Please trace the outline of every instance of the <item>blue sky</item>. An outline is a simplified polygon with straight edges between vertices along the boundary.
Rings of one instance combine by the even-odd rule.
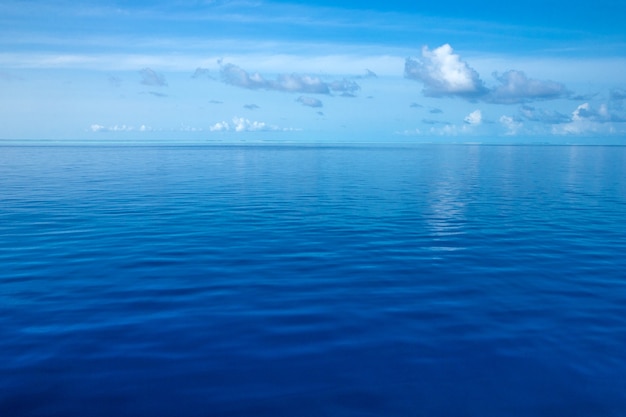
[[[408,2],[393,0],[382,2],[347,1],[338,6],[329,0],[312,2],[199,0],[110,2],[56,0],[26,1],[4,0],[0,5],[0,139],[65,139],[91,141],[304,141],[457,142],[510,141],[626,143],[626,31],[623,27],[626,3],[620,0],[600,0],[593,3],[531,0],[523,2],[476,1]]]

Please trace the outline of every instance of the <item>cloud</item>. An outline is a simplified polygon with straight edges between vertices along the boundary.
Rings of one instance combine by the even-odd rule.
[[[143,68],[140,72],[142,79],[140,83],[144,85],[155,86],[160,86],[160,87],[168,85],[163,75],[157,73],[153,70],[149,68]]]
[[[304,96],[300,96],[296,101],[300,103],[305,106],[316,108],[323,107],[323,103],[318,99],[312,97]]]
[[[212,104],[223,104],[223,102],[218,100],[210,100],[209,103]]]
[[[522,123],[510,116],[502,115],[498,121],[507,129],[505,135],[510,136],[517,135],[520,130],[523,126],[523,123]]]
[[[626,100],[626,90],[617,88],[618,89],[612,89],[610,92],[610,100],[614,101],[621,100]]]
[[[216,123],[208,129],[213,132],[228,131],[232,130],[236,132],[246,132],[269,131],[292,131],[296,129],[282,128],[273,125],[269,125],[264,122],[255,121],[251,121],[248,119],[240,117],[234,117],[231,123],[224,121]]]
[[[415,102],[414,102],[412,103],[411,103],[409,107],[412,108],[423,108],[424,106]]]
[[[469,98],[483,94],[485,89],[478,73],[465,62],[461,60],[459,55],[453,53],[453,49],[448,43],[431,51],[426,45],[422,49],[422,57],[417,59],[406,58],[404,74],[406,78],[421,81],[424,85],[424,94],[431,97],[452,96],[457,96]]]
[[[124,124],[120,125],[109,126],[109,127],[97,124],[92,124],[89,129],[90,131],[95,132],[143,132],[154,131],[154,129],[148,126],[144,125],[137,127],[129,126]]]
[[[108,78],[109,83],[114,87],[120,87],[122,83],[122,79],[116,76],[110,75]]]
[[[626,122],[626,117],[621,116],[610,112],[606,104],[602,104],[597,109],[593,107],[588,103],[583,103],[573,111],[569,122],[562,124],[552,126],[552,133],[556,134],[573,135],[595,133],[620,133],[624,134],[624,128],[617,125]]]
[[[247,104],[243,106],[243,107],[249,110],[255,110],[261,108],[258,105],[254,104]]]
[[[249,73],[243,69],[233,64],[227,64],[221,65],[220,74],[222,81],[231,85],[249,89],[261,89],[288,92],[296,92],[314,94],[331,94],[332,91],[344,95],[352,96],[361,88],[355,81],[346,79],[334,81],[329,83],[324,81],[318,77],[308,75],[292,74],[280,74],[273,80],[266,79],[258,73]]]
[[[434,114],[439,114],[443,113],[443,110],[442,110],[438,108],[431,108],[429,111],[429,113]]]
[[[196,79],[204,77],[211,79],[213,79],[213,78],[210,74],[210,69],[198,67],[194,72],[191,77],[191,78]]]
[[[153,95],[153,96],[161,98],[168,97],[168,95],[163,93],[153,91],[149,91],[148,94]]]
[[[479,74],[456,54],[449,44],[445,44],[431,51],[426,45],[422,49],[422,56],[416,59],[406,58],[404,77],[422,82],[424,86],[423,92],[425,96],[437,97],[454,96],[464,98],[472,101],[481,100],[489,103],[500,104],[514,104],[532,101],[567,98],[572,95],[563,84],[553,81],[538,80],[527,77],[523,71],[510,70],[501,74],[493,73],[494,77],[499,84],[492,88],[486,87]]]
[[[473,126],[478,125],[482,123],[482,115],[481,111],[478,109],[472,112],[464,118],[464,122],[469,125]]]
[[[422,123],[431,125],[440,124],[450,124],[447,122],[441,121],[433,119],[422,119]]]
[[[230,130],[230,126],[228,122],[224,121],[220,122],[218,122],[213,125],[208,129],[213,132],[226,131]]]
[[[520,108],[520,112],[523,118],[529,121],[538,122],[548,124],[554,124],[565,123],[570,121],[570,117],[564,114],[554,111],[549,110],[537,109],[534,106],[524,105]]]
[[[510,70],[502,74],[494,73],[494,76],[501,84],[490,90],[484,98],[484,100],[492,103],[503,104],[511,104],[520,103],[537,100],[543,100],[563,98],[567,97],[570,93],[563,84],[552,81],[544,81],[528,78],[523,71]]]
[[[366,69],[364,75],[355,76],[354,78],[357,79],[378,78],[378,75],[374,72],[369,69]]]

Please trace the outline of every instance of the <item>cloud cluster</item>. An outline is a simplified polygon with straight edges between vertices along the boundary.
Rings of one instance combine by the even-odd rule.
[[[321,78],[309,75],[291,74],[280,74],[273,80],[267,79],[258,73],[249,73],[243,69],[233,64],[228,63],[222,65],[220,69],[220,75],[223,82],[231,85],[249,89],[261,89],[286,92],[295,92],[313,94],[325,94],[338,93],[342,95],[352,96],[361,88],[355,81],[346,79],[329,82],[325,82]]]
[[[154,131],[154,129],[148,126],[144,125],[137,127],[130,126],[123,124],[124,125],[105,126],[97,124],[92,124],[89,129],[90,131],[95,132],[145,132]]]
[[[151,86],[158,86],[160,87],[169,85],[162,74],[157,73],[153,70],[149,68],[143,68],[140,72],[141,78],[142,76],[141,84]]]
[[[623,125],[626,121],[626,117],[611,111],[609,105],[603,103],[597,107],[592,106],[588,101],[579,105],[568,115],[556,111],[540,109],[529,105],[524,105],[520,107],[518,116],[505,115],[500,117],[499,121],[506,130],[506,135],[515,135],[521,132],[528,133],[538,133],[543,134],[550,133],[560,135],[605,134],[625,133]],[[525,122],[531,122],[535,125],[530,124]]]
[[[404,74],[406,78],[422,82],[424,86],[423,93],[427,96],[435,97],[456,96],[474,101],[481,100],[489,103],[502,104],[514,104],[532,101],[565,98],[571,94],[563,84],[552,81],[545,81],[528,78],[524,72],[515,70],[510,70],[502,74],[494,73],[494,77],[499,84],[492,88],[487,88],[477,72],[457,55],[449,44],[445,44],[431,51],[427,46],[423,47],[421,57],[417,59],[406,58]]]
[[[234,117],[231,123],[224,121],[216,123],[209,128],[210,131],[215,132],[227,131],[244,132],[267,131],[290,131],[295,130],[290,128],[282,128],[273,125],[269,125],[264,122],[252,121],[248,119],[240,117]]]

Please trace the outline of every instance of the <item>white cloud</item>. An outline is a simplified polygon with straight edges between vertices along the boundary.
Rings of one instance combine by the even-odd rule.
[[[552,133],[566,135],[575,135],[593,133],[609,133],[624,132],[624,128],[616,129],[616,123],[622,123],[626,122],[626,118],[619,117],[610,113],[606,104],[600,105],[599,109],[595,109],[588,103],[583,103],[576,108],[572,113],[571,120],[569,123],[553,126]]]
[[[152,128],[143,124],[138,127],[131,126],[124,124],[120,125],[106,126],[98,124],[92,124],[89,129],[90,131],[95,132],[148,132],[156,130]]]
[[[507,129],[505,135],[510,136],[517,135],[523,126],[524,124],[514,119],[512,116],[502,115],[498,121]]]
[[[225,121],[221,121],[223,122],[218,122],[213,125],[208,129],[213,132],[225,131],[230,130],[230,125]]]
[[[485,89],[478,73],[457,55],[449,44],[445,44],[431,51],[426,45],[422,49],[422,57],[415,60],[408,57],[405,63],[405,77],[424,82],[424,94],[428,96],[440,96],[453,95],[471,97],[482,94]]]
[[[216,123],[208,129],[213,132],[228,131],[232,130],[236,132],[244,132],[267,131],[293,131],[297,129],[289,128],[281,128],[277,126],[267,124],[264,122],[254,121],[241,117],[233,117],[231,124],[225,121]]]
[[[464,122],[470,125],[478,125],[482,123],[482,115],[481,111],[478,109],[472,112],[464,118]]]
[[[523,71],[510,70],[501,74],[493,73],[499,84],[492,88],[486,88],[478,72],[461,59],[459,55],[454,53],[452,47],[447,43],[431,51],[427,46],[423,47],[421,58],[415,59],[408,58],[405,63],[405,78],[421,81],[424,85],[423,93],[427,96],[437,97],[450,96],[458,96],[474,101],[479,99],[488,103],[503,104],[513,104],[541,100],[566,98],[572,94],[563,84],[553,81],[547,81],[528,78]]]

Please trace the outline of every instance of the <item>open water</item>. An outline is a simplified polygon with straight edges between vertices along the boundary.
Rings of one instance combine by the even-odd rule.
[[[0,150],[0,416],[233,416],[383,416],[498,416],[626,417],[626,147],[430,145],[385,146],[4,146]]]

